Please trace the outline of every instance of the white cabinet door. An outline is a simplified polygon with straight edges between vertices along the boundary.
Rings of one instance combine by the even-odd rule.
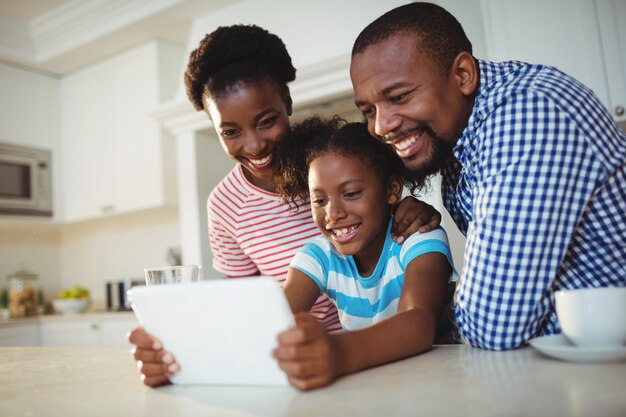
[[[102,215],[114,205],[112,184],[110,178],[114,165],[110,131],[111,115],[110,84],[106,68],[93,68],[88,71],[80,72],[62,81],[61,88],[62,115],[61,120],[62,127],[61,170],[63,217],[68,220],[78,220]]]
[[[101,322],[101,346],[126,346],[130,347],[131,345],[128,341],[127,334],[138,326],[138,322],[134,319],[126,319],[122,320],[107,320]]]
[[[608,106],[614,119],[622,123],[623,128],[626,128],[626,7],[626,1],[622,0],[596,0],[596,5],[598,14],[599,26],[602,42],[602,50],[605,64],[609,98],[608,99]]]
[[[62,132],[61,151],[64,219],[69,222],[176,204],[175,183],[169,174],[176,156],[167,150],[173,147],[172,139],[164,135],[157,120],[151,115],[161,101],[159,89],[163,81],[161,74],[172,74],[172,71],[162,71],[159,65],[178,65],[179,59],[159,60],[159,55],[176,53],[177,49],[154,42],[150,42],[69,75],[61,81]],[[170,79],[169,83],[178,83],[177,79]]]
[[[0,346],[40,346],[39,331],[39,324],[35,322],[32,323],[28,323],[16,325],[7,325],[0,327]]]
[[[599,98],[608,108],[610,104],[609,93],[605,73],[605,64],[603,54],[603,41],[600,36],[600,27],[606,23],[598,21],[595,2],[586,0],[510,1],[495,1],[483,0],[481,4],[483,9],[488,55],[487,59],[495,61],[517,60],[554,66],[577,79],[592,89]]]
[[[73,317],[56,317],[52,319],[42,320],[40,323],[41,345],[46,346],[130,346],[127,340],[127,333],[139,325],[133,314],[112,313],[102,315],[98,314]]]
[[[42,346],[101,346],[101,334],[99,322],[85,319],[68,319],[68,321],[43,322],[40,324],[41,336],[41,342]]]

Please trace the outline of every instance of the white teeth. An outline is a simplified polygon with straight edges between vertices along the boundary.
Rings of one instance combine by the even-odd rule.
[[[332,229],[332,232],[337,236],[342,236],[351,232],[355,230],[356,228],[356,226],[350,226],[352,227],[337,229]]]
[[[394,147],[401,151],[406,149],[410,146],[417,141],[417,136],[411,136],[410,138],[394,143]]]
[[[262,165],[267,163],[271,158],[271,154],[268,154],[267,156],[261,159],[254,160],[250,159],[248,160],[254,165]]]

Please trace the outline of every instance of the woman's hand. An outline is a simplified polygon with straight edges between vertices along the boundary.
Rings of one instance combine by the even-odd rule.
[[[138,327],[129,334],[128,338],[129,342],[135,345],[132,352],[141,373],[141,377],[145,385],[153,387],[169,384],[170,382],[169,378],[181,368],[171,353],[164,350],[160,342],[149,334],[141,327]]]
[[[332,336],[328,334],[321,323],[314,317],[308,313],[298,313],[294,315],[296,327],[281,333],[278,337],[279,346],[274,350],[273,355],[278,361],[280,368],[287,374],[289,382],[296,388],[303,391],[321,387],[329,384],[340,375],[337,347],[333,342]]]
[[[394,241],[398,243],[402,243],[411,235],[416,232],[425,233],[433,230],[439,226],[441,222],[441,215],[433,206],[409,196],[403,199],[396,205],[393,217],[393,222],[391,232]]]

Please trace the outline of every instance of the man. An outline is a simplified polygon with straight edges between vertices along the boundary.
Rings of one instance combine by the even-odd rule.
[[[442,7],[427,3],[413,3],[391,10],[365,28],[354,43],[350,72],[357,105],[365,117],[370,133],[388,143],[420,180],[441,171],[443,202],[462,232],[467,235],[464,269],[456,289],[456,319],[463,338],[474,346],[497,350],[517,348],[536,336],[560,332],[554,306],[554,293],[558,290],[588,287],[626,286],[626,138],[591,90],[554,68],[517,62],[494,63],[473,58],[471,44],[458,21]]]

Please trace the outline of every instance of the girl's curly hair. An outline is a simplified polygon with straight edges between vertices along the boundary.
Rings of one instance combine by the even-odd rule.
[[[308,175],[310,164],[321,155],[330,152],[345,156],[355,156],[359,158],[368,166],[377,172],[382,181],[386,184],[393,178],[398,179],[403,186],[408,188],[411,194],[415,194],[419,186],[407,168],[391,147],[372,137],[367,130],[367,125],[361,122],[349,123],[337,116],[327,119],[323,119],[318,116],[313,116],[292,127],[290,132],[275,151],[276,167],[274,174],[274,180],[277,192],[287,201],[295,202],[297,198],[308,198],[309,193],[308,182]]]
[[[268,78],[274,81],[281,87],[287,88],[287,84],[295,79],[296,70],[292,64],[291,58],[283,42],[279,37],[256,25],[233,25],[219,27],[214,31],[206,35],[197,48],[191,52],[184,76],[185,87],[188,97],[197,111],[206,110],[203,101],[203,95],[215,96],[240,83],[255,82]]]

